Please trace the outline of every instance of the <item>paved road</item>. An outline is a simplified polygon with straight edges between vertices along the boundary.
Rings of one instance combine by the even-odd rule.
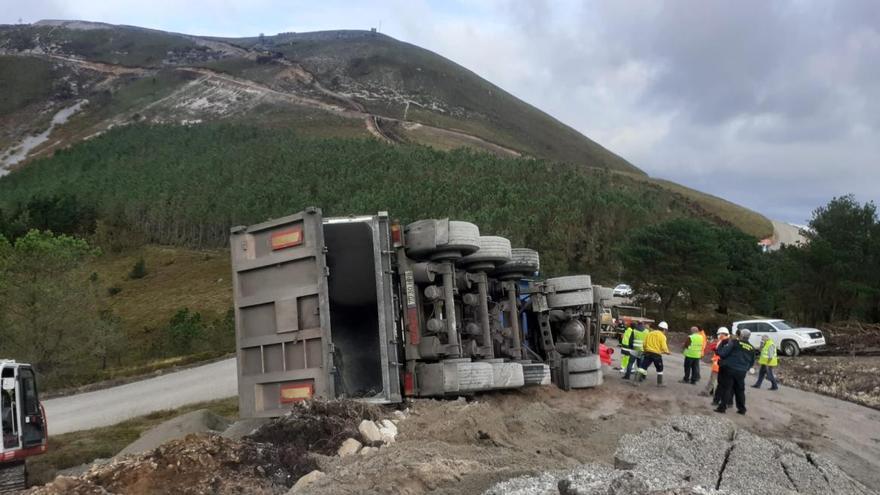
[[[51,435],[115,424],[130,418],[144,415],[159,410],[174,409],[188,404],[230,397],[237,395],[236,367],[235,358],[225,360],[111,388],[43,401]]]
[[[746,387],[746,401],[748,412],[746,416],[735,415],[735,408],[731,408],[725,416],[753,432],[772,437],[785,439],[827,456],[850,475],[871,487],[880,487],[880,418],[880,411],[830,397],[783,386],[777,391],[769,391],[769,384],[766,380],[761,390]],[[695,386],[677,383],[683,376],[683,357],[678,353],[664,357],[666,387],[657,389],[654,369],[650,367],[648,380],[636,388],[620,379],[618,371],[610,371],[604,386],[621,392],[637,390],[663,406],[657,409],[666,414],[714,414],[709,399],[699,396],[711,371],[708,365],[701,366],[701,383]],[[757,376],[749,375],[746,379],[747,386],[754,384]],[[778,370],[780,374],[786,373],[783,362]],[[614,355],[616,366],[618,355],[616,351]]]

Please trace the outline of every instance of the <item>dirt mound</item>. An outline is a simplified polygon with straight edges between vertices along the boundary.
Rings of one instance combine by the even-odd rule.
[[[171,493],[192,495],[248,493],[255,494],[284,494],[295,479],[282,461],[281,451],[273,446],[250,441],[238,442],[215,435],[195,434],[163,445],[145,454],[125,457],[105,465],[96,466],[78,478],[60,477],[45,486],[32,489],[28,493],[32,495],[89,494],[129,494],[138,495]]]
[[[826,346],[817,350],[817,354],[828,355],[880,356],[880,324],[870,324],[848,321],[821,325],[820,328],[826,336]]]
[[[853,402],[876,409],[880,409],[880,383],[877,378],[880,367],[880,357],[872,356],[867,357],[863,356],[846,357],[838,356],[801,356],[794,359],[785,359],[778,374],[780,383],[800,389],[822,394]]]
[[[359,437],[358,426],[363,419],[376,420],[380,415],[380,408],[368,404],[349,400],[316,401],[298,402],[287,415],[260,427],[256,432],[246,438],[259,442],[267,442],[275,445],[279,450],[281,458],[284,464],[296,478],[317,469],[318,465],[312,454],[333,455],[345,439]]]
[[[479,395],[473,400],[434,400],[422,399],[411,401],[408,417],[398,423],[399,434],[394,444],[383,446],[378,452],[368,455],[319,458],[320,469],[329,475],[311,486],[305,493],[328,494],[392,493],[413,495],[427,493],[479,493],[498,481],[538,470],[569,468],[588,462],[612,462],[613,446],[622,431],[647,424],[642,418],[626,418],[616,413],[622,410],[625,403],[652,405],[651,401],[634,392],[627,391],[615,393],[601,388],[570,394],[553,387],[538,387]]]

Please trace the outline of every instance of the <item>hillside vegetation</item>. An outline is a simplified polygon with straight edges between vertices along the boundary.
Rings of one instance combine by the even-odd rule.
[[[477,222],[485,233],[508,236],[514,244],[540,249],[547,272],[587,271],[598,276],[615,273],[614,243],[630,228],[672,217],[699,214],[682,198],[620,175],[541,160],[506,158],[463,150],[443,152],[416,145],[389,146],[374,140],[319,139],[302,137],[285,130],[211,124],[198,126],[131,126],[113,130],[104,135],[44,159],[0,179],[0,205],[11,229],[34,198],[69,198],[84,211],[95,212],[84,217],[93,223],[95,214],[104,228],[129,231],[146,242],[202,247],[226,246],[229,227],[286,215],[310,205],[322,206],[328,216],[388,210],[405,222],[421,218],[448,217]],[[73,205],[54,207],[69,212]]]

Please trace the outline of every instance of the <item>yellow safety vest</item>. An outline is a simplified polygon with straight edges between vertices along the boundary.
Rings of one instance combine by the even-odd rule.
[[[762,347],[759,362],[760,365],[766,365],[771,367],[775,367],[778,363],[777,351],[775,345],[772,340],[767,340]]]
[[[649,332],[648,330],[641,330],[636,329],[633,333],[633,349],[637,351],[642,351],[643,349],[644,341],[646,337]]]
[[[688,358],[694,358],[698,359],[702,357],[703,343],[703,337],[699,334],[692,334],[688,337],[690,338],[690,343],[688,347],[684,350],[684,356]]]
[[[621,344],[625,347],[629,346],[634,331],[631,327],[627,327],[623,335],[621,340]]]

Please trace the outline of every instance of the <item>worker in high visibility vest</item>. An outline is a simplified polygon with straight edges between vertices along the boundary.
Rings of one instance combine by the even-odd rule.
[[[631,358],[630,355],[632,347],[632,338],[634,330],[631,324],[628,324],[625,329],[620,341],[621,356],[620,367],[620,373],[624,374]]]
[[[690,334],[683,347],[684,361],[684,377],[680,382],[694,385],[700,380],[700,360],[702,357],[704,343],[703,338],[698,327],[694,326],[690,330]]]
[[[760,369],[758,379],[753,388],[760,388],[765,376],[769,379],[771,386],[770,390],[778,390],[778,384],[774,374],[774,369],[778,363],[778,359],[776,346],[772,339],[765,334],[762,338],[761,351],[759,359]]]
[[[705,356],[706,354],[708,343],[708,338],[705,331],[703,329],[699,329],[699,332],[703,340],[703,343],[701,357]]]
[[[639,369],[639,363],[642,357],[644,342],[649,332],[645,327],[644,323],[638,322],[632,334],[630,353],[630,359],[627,365],[623,379],[628,380],[630,379],[633,368]]]
[[[657,371],[657,387],[663,387],[663,374],[664,366],[662,356],[664,354],[670,354],[667,344],[666,333],[669,327],[666,321],[661,321],[658,326],[660,330],[651,330],[645,338],[643,345],[643,353],[639,365],[636,383],[642,382],[647,378],[648,368],[652,363]]]
[[[713,405],[717,405],[719,394],[717,394],[717,388],[720,356],[716,352],[717,348],[723,341],[729,337],[729,330],[725,327],[721,327],[717,330],[716,339],[707,346],[707,352],[712,352],[712,363],[711,374],[705,390],[699,395],[709,396],[709,395],[713,396]]]

